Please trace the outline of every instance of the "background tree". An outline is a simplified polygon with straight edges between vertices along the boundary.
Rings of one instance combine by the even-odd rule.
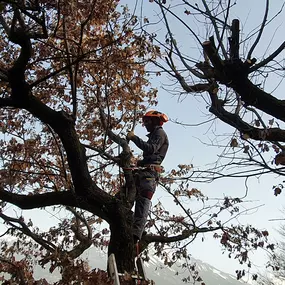
[[[107,282],[105,276],[97,271],[90,271],[83,260],[77,258],[92,245],[100,247],[108,246],[108,254],[115,253],[119,272],[132,272],[134,264],[131,209],[135,196],[135,189],[132,174],[129,170],[132,154],[123,133],[132,128],[146,108],[156,104],[156,90],[149,87],[145,69],[147,62],[154,61],[160,50],[153,43],[153,38],[145,35],[139,28],[137,17],[129,13],[128,8],[120,8],[117,1],[7,1],[0,2],[1,46],[0,68],[1,108],[1,178],[0,191],[1,207],[0,216],[8,226],[2,237],[16,237],[16,242],[1,240],[0,270],[12,274],[9,281],[19,283],[34,282],[32,273],[34,260],[43,266],[49,266],[50,273],[56,268],[60,268],[62,276],[61,284],[68,284],[72,281],[83,282]],[[240,199],[227,197],[210,206],[199,190],[190,187],[187,179],[180,179],[191,172],[191,166],[179,165],[178,169],[174,170],[161,181],[161,186],[173,197],[174,203],[170,210],[160,202],[154,205],[147,227],[148,233],[142,240],[140,248],[145,249],[144,256],[148,258],[147,245],[154,243],[155,252],[170,266],[178,259],[185,259],[188,264],[190,257],[186,248],[199,234],[212,233],[229,252],[243,263],[250,264],[248,252],[259,247],[273,248],[271,244],[266,245],[268,232],[258,230],[251,226],[235,226],[228,224],[239,212]],[[55,211],[64,211],[66,217],[56,226],[45,232],[24,217],[24,212],[8,212],[11,205],[24,209],[42,209],[51,205]],[[122,200],[115,199],[114,194],[126,181],[128,193],[122,192]],[[199,200],[197,211],[190,211],[183,203]],[[20,260],[15,259],[16,252],[26,257]],[[242,277],[244,271],[238,271],[238,278]],[[99,228],[106,222],[110,227]],[[225,212],[224,220],[219,216]],[[165,252],[165,247],[173,249]]]
[[[263,18],[256,17],[254,29],[246,30],[246,24],[241,22],[237,18],[235,7],[239,5],[239,1],[224,0],[219,2],[202,0],[194,3],[185,0],[177,1],[171,1],[153,0],[150,6],[156,11],[160,21],[156,18],[143,27],[147,34],[152,35],[154,41],[159,44],[163,52],[163,57],[154,63],[159,67],[156,75],[165,74],[173,81],[173,85],[166,87],[167,91],[177,96],[184,97],[188,94],[192,95],[205,105],[209,113],[209,121],[219,120],[231,127],[232,133],[227,138],[227,148],[223,154],[224,160],[220,159],[206,174],[199,172],[191,178],[208,179],[215,179],[226,175],[230,177],[249,177],[269,173],[273,173],[284,176],[284,102],[281,92],[281,84],[284,77],[283,52],[285,44],[282,38],[274,38],[278,28],[273,33],[271,24],[284,14],[282,1],[272,3],[267,0],[259,1],[258,5],[264,6]],[[275,195],[279,195],[283,187],[281,178],[280,183],[274,186]],[[254,12],[249,16],[249,21],[253,21]],[[279,42],[276,47],[272,43]],[[274,91],[266,91],[267,88]],[[156,33],[159,28],[160,32]]]

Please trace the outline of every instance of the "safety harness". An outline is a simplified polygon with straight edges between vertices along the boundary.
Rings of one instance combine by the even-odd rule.
[[[133,171],[140,170],[150,170],[154,171],[158,173],[163,173],[164,171],[164,167],[160,165],[154,164],[146,164],[148,165],[140,166],[124,167],[122,168],[125,170],[129,170]]]

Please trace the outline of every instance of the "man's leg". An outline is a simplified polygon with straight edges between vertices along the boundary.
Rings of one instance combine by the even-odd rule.
[[[139,181],[138,190],[138,194],[136,199],[135,208],[134,218],[133,233],[135,241],[136,242],[141,239],[147,219],[147,218],[151,204],[151,199],[155,191],[156,185],[156,174],[151,174],[151,172],[148,176],[142,177]]]
[[[139,196],[136,201],[135,208],[134,218],[133,233],[135,241],[136,242],[141,239],[142,234],[144,230],[145,225],[147,220],[148,213],[150,208],[151,202],[148,198],[140,196]]]

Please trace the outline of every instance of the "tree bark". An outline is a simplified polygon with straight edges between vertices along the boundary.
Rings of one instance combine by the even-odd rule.
[[[133,213],[122,205],[120,200],[117,205],[118,206],[114,211],[114,215],[112,220],[110,223],[110,228],[111,234],[110,241],[108,249],[108,256],[113,253],[115,255],[118,271],[118,272],[122,273],[126,272],[131,273],[134,269],[134,252],[133,229]]]

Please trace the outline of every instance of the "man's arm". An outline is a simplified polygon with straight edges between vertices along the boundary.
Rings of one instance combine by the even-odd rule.
[[[157,152],[161,147],[164,143],[166,139],[166,135],[163,129],[158,129],[154,135],[150,138],[148,142],[143,141],[142,139],[135,135],[131,136],[129,139],[133,141],[136,145],[139,148],[143,151],[148,153],[151,154]]]

